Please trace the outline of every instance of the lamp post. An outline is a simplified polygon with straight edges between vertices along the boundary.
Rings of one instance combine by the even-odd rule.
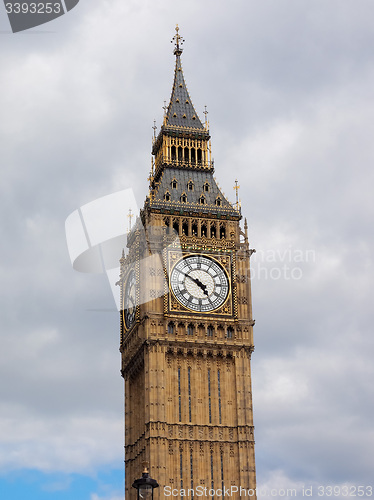
[[[142,477],[138,479],[133,482],[132,487],[137,488],[137,500],[153,500],[153,490],[159,486],[156,480],[151,478],[148,471],[148,462],[143,462],[143,470]]]

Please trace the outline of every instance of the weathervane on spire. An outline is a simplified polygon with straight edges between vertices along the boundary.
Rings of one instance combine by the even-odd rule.
[[[175,30],[176,30],[176,33],[171,41],[171,43],[175,42],[175,46],[174,53],[176,55],[181,55],[183,49],[181,47],[185,40],[179,35],[179,27],[177,23]]]

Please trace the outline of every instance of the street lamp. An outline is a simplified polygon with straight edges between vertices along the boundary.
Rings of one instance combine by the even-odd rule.
[[[137,488],[137,500],[153,500],[153,490],[159,486],[155,479],[150,478],[148,470],[148,462],[142,462],[143,470],[142,477],[138,479],[133,482],[132,487]]]

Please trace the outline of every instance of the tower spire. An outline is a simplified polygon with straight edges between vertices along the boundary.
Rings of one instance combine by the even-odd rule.
[[[184,78],[181,61],[181,55],[183,50],[180,46],[184,43],[184,39],[179,35],[179,26],[176,24],[176,33],[171,41],[175,46],[174,53],[176,57],[176,62],[173,87],[169,105],[166,107],[165,125],[173,127],[195,129],[200,129],[204,130],[204,127],[200,120],[191,100]]]

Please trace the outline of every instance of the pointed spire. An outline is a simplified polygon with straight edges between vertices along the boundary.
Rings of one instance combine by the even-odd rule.
[[[176,62],[174,80],[170,102],[166,115],[166,125],[186,128],[201,129],[205,130],[195,110],[188,92],[182,69],[181,60],[181,55],[183,50],[181,46],[184,40],[179,34],[179,28],[177,24],[176,29],[176,34],[172,39],[175,43],[174,53],[176,57]]]

